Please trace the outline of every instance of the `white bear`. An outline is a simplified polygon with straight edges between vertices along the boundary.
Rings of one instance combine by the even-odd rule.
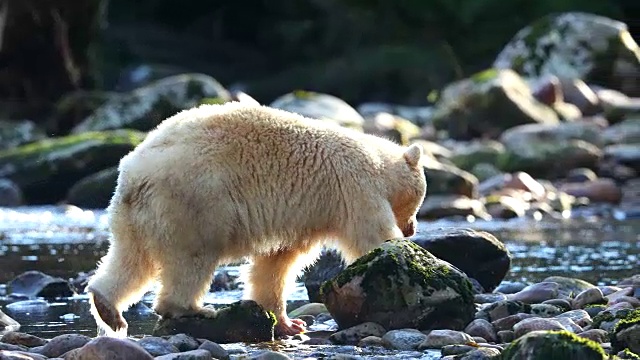
[[[205,105],[183,111],[167,119],[149,133],[145,140],[121,160],[116,190],[107,209],[111,234],[109,248],[87,286],[91,301],[91,311],[101,329],[112,335],[126,334],[127,324],[121,313],[140,299],[156,280],[160,283],[153,308],[161,317],[210,316],[215,312],[202,304],[217,265],[250,258],[246,297],[273,311],[277,318],[276,335],[291,335],[306,331],[303,320],[288,318],[285,309],[287,291],[301,268],[316,260],[322,245],[336,246],[349,263],[391,238],[412,236],[416,230],[416,214],[425,196],[426,181],[421,160],[423,152],[419,145],[404,147],[385,139],[281,110],[249,103],[231,102],[221,105]]]

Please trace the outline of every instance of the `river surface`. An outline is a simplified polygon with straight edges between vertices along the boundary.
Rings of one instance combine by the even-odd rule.
[[[426,232],[439,227],[463,227],[489,231],[505,243],[513,256],[513,267],[505,280],[535,282],[552,275],[578,277],[596,284],[613,284],[624,278],[640,272],[640,220],[587,219],[547,219],[540,221],[529,219],[515,219],[507,221],[439,221],[420,224],[418,232]],[[107,233],[105,211],[95,211],[63,206],[48,207],[0,208],[0,284],[5,283],[24,271],[35,270],[67,279],[76,277],[78,273],[92,270],[101,256],[107,251]],[[4,311],[23,325],[21,331],[48,338],[64,333],[72,332],[95,336],[95,325],[89,313],[86,296],[80,295],[71,299],[53,303],[38,301],[15,303],[4,307]],[[156,318],[147,306],[142,305],[128,311],[125,315],[130,325],[130,335],[150,334]],[[210,292],[205,301],[212,304],[228,304],[241,298],[241,290]],[[306,291],[301,283],[289,297],[290,300],[307,300]],[[241,273],[242,265],[221,268],[234,273]],[[315,329],[330,329],[332,324],[320,324]],[[148,295],[143,303],[150,305],[153,298]],[[0,306],[10,301],[0,296]],[[0,295],[6,290],[0,286]]]

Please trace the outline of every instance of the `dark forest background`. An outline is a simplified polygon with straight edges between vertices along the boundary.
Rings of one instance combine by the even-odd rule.
[[[349,102],[382,101],[410,104],[424,104],[431,91],[489,66],[502,48],[522,27],[549,13],[568,11],[582,11],[606,16],[626,22],[637,42],[640,34],[640,1],[630,0],[323,0],[296,1],[286,0],[207,1],[129,0],[0,0],[0,100],[4,117],[35,116],[48,113],[61,95],[76,90],[127,91],[147,81],[182,72],[199,72],[213,76],[227,88],[244,90],[263,103],[294,89],[314,90],[333,94]]]

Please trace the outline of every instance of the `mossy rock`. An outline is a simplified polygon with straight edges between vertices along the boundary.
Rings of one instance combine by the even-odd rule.
[[[428,191],[429,195],[462,195],[471,198],[478,198],[478,180],[474,175],[455,166],[439,162],[433,159],[424,162],[424,171],[428,184]]]
[[[566,141],[544,141],[528,144],[524,144],[517,148],[507,148],[507,151],[499,156],[497,163],[499,169],[505,172],[514,172],[521,171],[529,173],[531,176],[539,178],[553,178],[565,176],[571,170],[577,168],[584,168],[595,169],[603,155],[602,150],[591,144],[581,140],[570,140]]]
[[[322,300],[342,330],[366,322],[376,322],[388,330],[406,328],[426,329],[443,328],[461,330],[472,320],[475,312],[472,284],[465,274],[450,264],[436,257],[412,241],[405,239],[393,239],[384,243],[357,260],[333,279],[324,283],[321,289]]]
[[[637,309],[630,312],[618,321],[613,330],[610,336],[611,340],[611,344],[614,350],[619,351],[629,348],[628,349],[636,354],[640,354],[640,309]]]
[[[115,190],[116,185],[119,172],[117,166],[113,166],[81,179],[70,188],[66,197],[66,202],[73,205],[84,208],[106,208],[110,201]]]
[[[506,347],[500,356],[500,360],[608,360],[609,357],[604,350],[601,345],[593,341],[578,336],[568,331],[562,330],[560,331],[533,331],[519,338]]]
[[[499,142],[490,140],[486,141],[474,141],[467,143],[461,144],[453,149],[453,154],[450,161],[458,167],[466,171],[471,171],[477,165],[482,163],[491,164],[495,164],[500,154],[505,153],[505,146]]]
[[[164,120],[182,110],[188,109],[198,105],[208,98],[217,98],[223,101],[231,101],[231,96],[225,88],[213,78],[203,74],[196,73],[171,76],[151,83],[128,93],[121,94],[112,98],[97,109],[79,124],[73,128],[72,132],[77,134],[88,131],[97,131],[126,128],[144,131],[148,131],[152,129]]]
[[[557,114],[549,107],[534,98],[528,84],[514,72],[510,70],[488,70],[471,77],[451,84],[445,88],[433,114],[433,126],[439,130],[446,130],[451,138],[461,140],[466,140],[479,137],[496,139],[505,130],[519,125],[540,123],[545,124],[555,124],[559,122]]]
[[[274,327],[276,323],[275,314],[267,311],[253,300],[242,300],[217,310],[216,316],[212,318],[194,317],[183,317],[171,319],[160,319],[156,324],[153,330],[153,336],[165,336],[183,333],[196,338],[206,339],[218,343],[230,343],[241,342],[252,343],[272,341],[274,337]]]
[[[136,147],[144,138],[147,134],[131,130],[114,130],[116,131],[90,132],[81,134],[43,140],[8,150],[0,151],[0,177],[8,178],[14,182],[22,189],[26,203],[31,204],[49,204],[57,202],[63,199],[73,184],[85,177],[107,168],[117,166],[121,158]]]
[[[640,51],[628,30],[627,25],[622,22],[598,15],[579,12],[568,12],[566,13],[554,13],[540,18],[517,32],[511,40],[498,55],[493,65],[497,68],[512,69],[527,78],[537,78],[549,74],[570,78],[580,79],[622,91],[633,96],[640,94],[640,88],[627,78],[640,72]]]
[[[629,309],[621,309],[614,312],[610,310],[605,310],[599,313],[593,317],[592,328],[597,328],[612,332],[616,325],[620,320],[626,318],[633,311]]]

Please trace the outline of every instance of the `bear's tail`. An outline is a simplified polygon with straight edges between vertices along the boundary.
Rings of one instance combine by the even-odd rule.
[[[99,335],[108,335],[118,337],[126,336],[128,326],[122,314],[128,307],[141,299],[154,278],[155,273],[153,263],[144,248],[143,239],[139,239],[135,234],[140,234],[132,222],[135,218],[126,205],[116,205],[118,211],[109,211],[112,217],[110,220],[112,236],[107,254],[102,258],[94,275],[87,284],[86,291],[90,296],[91,313],[97,322]]]

